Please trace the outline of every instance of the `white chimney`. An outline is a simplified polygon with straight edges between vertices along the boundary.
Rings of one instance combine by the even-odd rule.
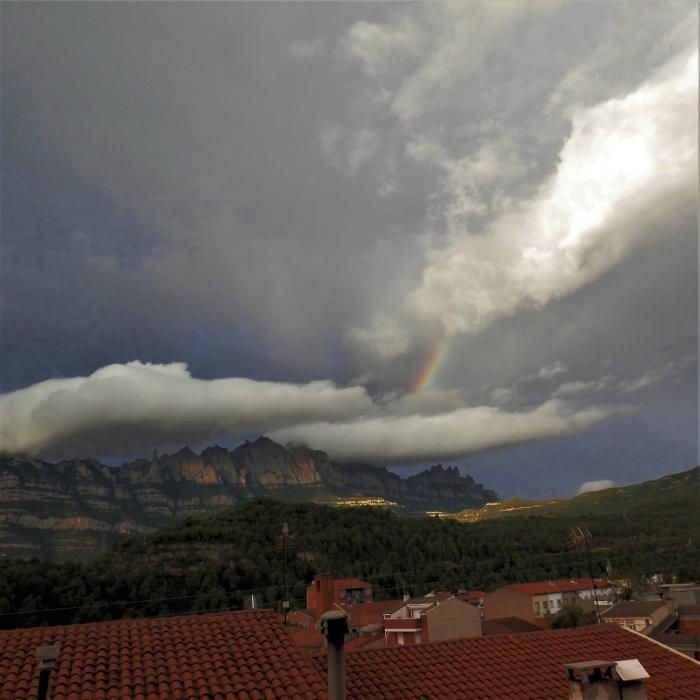
[[[637,659],[616,661],[596,660],[565,665],[568,682],[570,700],[646,700],[647,696],[644,680],[650,676]]]

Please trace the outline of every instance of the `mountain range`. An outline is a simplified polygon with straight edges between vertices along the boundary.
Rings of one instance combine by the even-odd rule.
[[[73,558],[83,560],[93,558],[110,544],[129,535],[151,531],[185,515],[209,513],[253,496],[265,495],[284,500],[309,501],[353,497],[382,498],[414,510],[456,510],[478,507],[497,498],[496,494],[477,483],[469,476],[462,476],[457,467],[436,465],[405,480],[383,467],[361,464],[342,464],[331,461],[326,453],[299,446],[285,447],[264,437],[229,450],[218,446],[207,448],[199,454],[186,447],[174,454],[154,455],[151,460],[139,459],[114,468],[94,459],[72,459],[54,463],[18,456],[0,459],[0,551],[10,556],[37,556],[58,560]]]
[[[306,607],[305,589],[316,573],[330,572],[339,578],[359,578],[372,583],[375,599],[399,598],[406,592],[418,597],[431,590],[475,589],[489,591],[508,583],[589,576],[613,575],[643,587],[646,579],[660,574],[688,581],[700,578],[700,510],[698,506],[699,468],[646,483],[620,487],[560,501],[547,511],[504,508],[501,515],[467,523],[452,517],[401,517],[405,509],[341,507],[254,497],[215,512],[178,518],[153,532],[131,536],[90,562],[51,562],[35,559],[0,557],[0,628],[160,615],[242,607],[245,593],[260,592],[265,606],[279,607],[286,584],[293,609]],[[571,529],[582,526],[591,531],[590,556],[571,541]],[[285,523],[290,534],[285,556],[278,540]]]

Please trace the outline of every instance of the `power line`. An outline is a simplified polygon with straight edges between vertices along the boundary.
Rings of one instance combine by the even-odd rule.
[[[363,575],[368,581],[381,581],[392,578],[401,580],[391,585],[380,586],[375,584],[373,587],[376,592],[396,592],[409,587],[421,589],[436,584],[465,583],[477,566],[487,566],[494,568],[499,564],[509,564],[511,560],[520,560],[523,565],[531,558],[555,557],[560,561],[552,562],[555,569],[570,569],[582,565],[580,554],[569,550],[558,552],[533,553],[524,557],[515,552],[501,559],[495,557],[474,562],[462,563],[458,562],[428,563],[421,569],[380,572]],[[284,585],[262,584],[254,588],[246,589],[224,589],[218,586],[193,594],[110,602],[98,600],[89,600],[81,605],[31,610],[19,610],[0,613],[0,618],[12,616],[27,616],[83,610],[88,606],[94,605],[108,609],[119,607],[146,605],[195,599],[201,596],[209,596],[214,594],[232,596],[259,592],[261,588],[277,592],[284,590]],[[455,578],[442,578],[431,581],[419,580],[406,581],[406,576],[423,573],[427,569],[432,572],[447,569],[454,571]],[[515,565],[520,578],[528,579],[528,574],[535,573],[541,577],[545,565],[537,564],[526,568],[521,565]],[[627,555],[621,554],[614,557],[606,556],[606,560],[613,562],[624,561],[628,569],[637,567],[631,566]],[[661,541],[678,541],[678,537],[654,539],[655,544]],[[503,578],[502,573],[495,569],[486,575]],[[299,602],[298,598],[289,602]],[[565,576],[557,572],[556,576]]]
[[[242,596],[246,594],[259,592],[261,588],[280,592],[285,589],[280,585],[260,586],[248,589],[220,589],[214,588],[187,595],[109,602],[97,600],[90,600],[80,606],[68,606],[27,611],[13,611],[0,614],[0,618],[12,616],[27,616],[61,612],[78,611],[92,605],[108,608],[154,604],[177,601],[190,600],[200,597],[214,594],[232,596]],[[456,576],[452,578],[440,578],[426,581],[422,580],[402,581],[393,585],[381,586],[373,585],[373,592],[398,592],[400,588],[412,588],[417,589],[435,586],[464,583],[464,576]],[[407,572],[398,571],[364,578],[403,578]],[[541,572],[541,567],[530,569],[519,569],[522,573]],[[289,602],[306,602],[302,599],[294,599]]]

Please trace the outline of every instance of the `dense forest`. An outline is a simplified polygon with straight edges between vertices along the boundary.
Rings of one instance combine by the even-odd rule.
[[[383,508],[340,508],[307,503],[293,504],[258,498],[206,517],[190,517],[155,532],[114,546],[110,552],[92,564],[42,562],[38,560],[0,560],[0,625],[5,628],[241,607],[246,592],[260,592],[268,606],[279,606],[283,596],[284,564],[278,540],[283,523],[288,523],[291,535],[288,559],[289,598],[293,608],[305,608],[305,587],[316,572],[330,572],[339,577],[360,577],[373,583],[376,598],[397,597],[406,591],[417,596],[431,589],[493,589],[509,582],[587,576],[586,556],[569,545],[570,527],[583,524],[594,533],[593,559],[594,575],[604,575],[610,566],[614,575],[639,579],[658,572],[698,578],[700,555],[700,509],[691,497],[668,503],[656,508],[642,507],[624,512],[573,518],[535,516],[493,519],[467,524],[444,518],[408,518]]]

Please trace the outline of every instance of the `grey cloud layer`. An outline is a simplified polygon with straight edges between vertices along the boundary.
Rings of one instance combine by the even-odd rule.
[[[287,428],[268,432],[272,439],[288,443],[298,442],[326,451],[339,460],[401,464],[437,460],[459,459],[484,450],[550,437],[560,436],[584,431],[614,413],[614,408],[594,407],[572,412],[564,403],[550,401],[527,413],[508,413],[489,407],[460,408],[450,412],[434,415],[386,416],[333,424],[324,422]]]
[[[50,377],[91,375],[95,368],[137,357],[160,365],[182,358],[198,377],[248,376],[300,383],[327,376],[343,387],[357,378],[375,400],[360,412],[364,421],[440,415],[444,426],[469,405],[493,404],[527,413],[556,394],[569,401],[650,400],[642,388],[674,387],[679,375],[658,370],[697,350],[697,79],[692,58],[697,47],[697,11],[686,3],[474,2],[437,3],[9,3],[3,13],[3,174],[13,193],[3,201],[2,343],[3,383],[13,389]],[[82,438],[44,410],[23,417],[41,447],[113,446],[125,435],[118,414]],[[185,424],[204,441],[218,430],[260,430],[325,419],[323,414],[301,416],[291,397],[283,417],[275,413],[272,383],[267,407],[221,422],[217,412]],[[454,332],[432,393],[407,395],[444,325]],[[134,443],[147,447],[155,436],[173,440],[171,407],[163,424],[129,431]],[[258,385],[226,384],[236,396],[251,396]],[[329,409],[345,390],[328,387]],[[198,380],[173,377],[197,393]],[[509,439],[505,429],[493,443]]]
[[[464,408],[455,392],[434,392],[386,398],[382,403],[373,403],[363,387],[337,388],[332,382],[318,381],[303,385],[262,382],[233,378],[204,381],[193,378],[184,364],[154,365],[135,362],[101,368],[90,376],[42,382],[0,397],[0,451],[38,456],[118,455],[149,452],[152,448],[200,444],[263,432],[282,442],[298,442],[327,451],[334,459],[360,460],[386,464],[457,458],[495,447],[586,430],[613,412],[609,407],[572,410],[561,402],[552,401],[526,413],[507,413],[488,407]]]
[[[318,381],[303,385],[263,382],[234,378],[204,381],[193,378],[184,364],[156,365],[131,362],[102,368],[87,377],[46,381],[0,397],[0,451],[7,453],[61,456],[116,455],[148,451],[155,446],[201,444],[228,437],[262,432],[271,428],[332,416],[339,419],[368,410],[373,403],[361,387],[337,388],[332,382]]]

